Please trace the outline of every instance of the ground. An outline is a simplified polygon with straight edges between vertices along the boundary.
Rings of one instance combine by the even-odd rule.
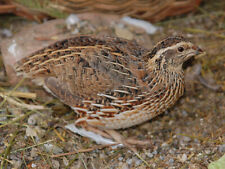
[[[225,3],[217,0],[205,2],[198,8],[196,12],[182,16],[168,19],[154,24],[161,28],[155,35],[148,35],[153,44],[165,37],[169,35],[181,34],[187,37],[193,42],[201,47],[207,54],[186,63],[185,68],[186,82],[187,86],[184,96],[179,100],[175,106],[167,111],[163,114],[141,125],[118,131],[125,137],[134,136],[140,139],[150,139],[150,144],[146,147],[138,148],[138,155],[126,148],[116,148],[108,147],[102,148],[87,138],[81,137],[72,133],[64,128],[65,125],[73,122],[77,117],[73,111],[45,92],[39,87],[29,87],[22,83],[16,90],[14,85],[9,84],[5,72],[4,66],[1,61],[0,74],[0,92],[3,93],[7,91],[18,91],[26,93],[34,93],[38,96],[34,99],[20,99],[13,97],[17,102],[22,101],[28,104],[37,105],[43,105],[48,109],[30,111],[8,102],[1,98],[0,109],[0,154],[1,168],[94,168],[119,168],[123,169],[128,168],[136,168],[140,169],[147,168],[206,168],[211,162],[216,160],[223,156],[225,151],[225,72]],[[13,34],[17,32],[18,28],[27,24],[31,24],[31,22],[14,16],[2,16],[0,18],[0,29],[6,28],[11,30]],[[206,84],[195,75],[194,68],[201,64],[201,76],[206,80]],[[1,33],[1,42],[5,39],[5,33]]]

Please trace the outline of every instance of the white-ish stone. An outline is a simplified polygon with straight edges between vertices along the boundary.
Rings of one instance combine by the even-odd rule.
[[[32,163],[31,166],[32,168],[36,168],[38,166],[36,164]]]
[[[115,27],[115,32],[118,37],[123,38],[128,40],[132,40],[133,39],[133,35],[128,29],[119,27],[117,27],[119,26]]]
[[[62,149],[57,146],[52,144],[46,143],[45,145],[44,143],[45,150],[46,152],[50,152],[54,154],[62,153],[64,151]]]
[[[6,29],[2,29],[1,33],[5,36],[7,37],[11,37],[12,35],[12,34],[11,30],[4,28]]]
[[[13,56],[17,56],[17,52],[18,53],[16,48],[17,46],[17,44],[15,40],[13,40],[12,43],[8,48],[8,52],[12,54]]]
[[[132,17],[125,16],[127,17],[123,17],[122,20],[123,21],[129,24],[139,27],[143,28],[146,32],[146,33],[150,34],[154,34],[157,30],[159,28],[155,26],[149,22],[143,20],[131,18]]]
[[[80,21],[80,20],[77,16],[76,14],[70,14],[66,19],[66,24],[68,28],[69,30],[73,24],[74,25]]]
[[[186,154],[183,154],[181,158],[181,162],[184,162],[188,160],[186,159],[188,159]]]
[[[36,125],[37,123],[37,121],[39,117],[37,114],[35,114],[31,115],[28,119],[28,121],[27,121],[29,125]]]
[[[67,158],[65,157],[63,157],[63,162],[65,166],[68,166],[69,164],[69,162]]]
[[[27,125],[26,132],[26,136],[34,137],[38,137],[37,132],[37,130],[32,127],[28,126]]]

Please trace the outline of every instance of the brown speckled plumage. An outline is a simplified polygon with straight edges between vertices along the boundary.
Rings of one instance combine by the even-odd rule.
[[[170,37],[160,42],[154,47],[152,51],[148,51],[137,44],[136,42],[123,40],[118,38],[103,38],[101,39],[90,36],[79,36],[73,38],[60,41],[35,53],[34,54],[19,61],[16,67],[16,71],[25,75],[31,78],[39,79],[40,84],[44,86],[47,90],[66,104],[72,107],[80,116],[75,124],[88,124],[92,126],[107,129],[114,129],[125,128],[139,124],[152,118],[163,112],[174,104],[183,93],[184,89],[184,84],[182,66],[183,62],[202,51],[182,37]]]

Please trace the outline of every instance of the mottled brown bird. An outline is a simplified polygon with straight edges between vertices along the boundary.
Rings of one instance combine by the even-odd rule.
[[[16,67],[16,71],[30,78],[38,80],[39,84],[44,86],[44,88],[70,107],[81,116],[76,122],[76,124],[84,124],[103,129],[117,129],[130,127],[144,122],[160,114],[173,105],[184,92],[184,75],[182,69],[182,64],[191,57],[202,52],[202,50],[187,40],[180,36],[170,37],[160,42],[150,51],[145,49],[133,41],[129,41],[117,38],[97,38],[90,36],[80,36],[57,42],[56,43],[36,52],[30,56],[19,61]]]

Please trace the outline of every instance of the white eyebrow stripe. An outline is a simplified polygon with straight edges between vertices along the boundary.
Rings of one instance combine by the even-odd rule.
[[[159,58],[157,57],[161,56],[162,53],[169,49],[173,49],[178,48],[176,47],[186,44],[192,45],[191,44],[190,42],[180,42],[172,46],[161,49],[156,53],[155,58]]]

